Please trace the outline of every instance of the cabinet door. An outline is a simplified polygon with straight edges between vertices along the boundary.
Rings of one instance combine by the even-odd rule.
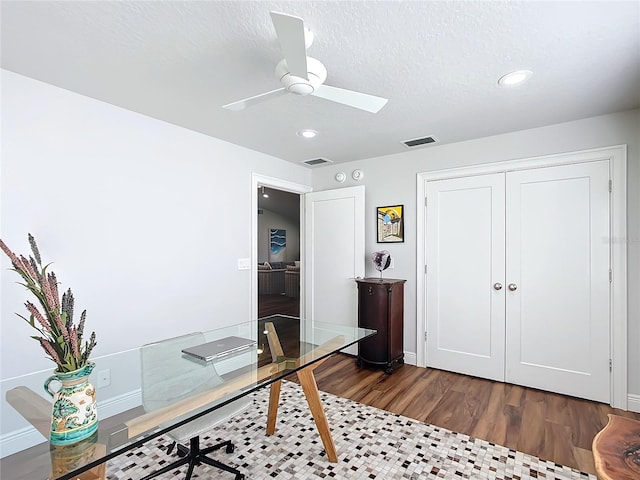
[[[388,310],[389,359],[390,360],[396,359],[404,355],[403,341],[404,327],[404,282],[398,282],[389,287],[391,288]]]
[[[503,381],[504,377],[505,339],[504,279],[505,263],[504,173],[427,182],[426,261],[427,366]],[[493,284],[502,284],[503,288],[495,289]]]
[[[360,342],[359,355],[367,361],[374,362],[385,362],[389,361],[389,349],[388,345],[389,341],[388,316],[388,298],[387,285],[371,283],[359,283],[358,287],[359,291],[359,326],[377,330],[377,334]]]
[[[507,325],[507,346],[506,381],[608,403],[610,399],[609,378],[609,161],[587,163],[535,169],[508,173],[506,185],[507,249],[507,285],[513,284],[516,290],[506,290]]]

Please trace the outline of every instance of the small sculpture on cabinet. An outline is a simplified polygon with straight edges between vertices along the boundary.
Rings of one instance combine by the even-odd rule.
[[[376,269],[380,272],[380,278],[383,279],[383,271],[390,267],[391,263],[391,258],[390,253],[386,250],[374,252],[371,255],[372,260]]]

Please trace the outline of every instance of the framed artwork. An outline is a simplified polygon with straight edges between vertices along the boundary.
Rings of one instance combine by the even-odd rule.
[[[404,205],[395,205],[391,206],[377,207],[377,243],[400,243],[404,242]]]
[[[281,262],[285,261],[286,247],[286,230],[282,229],[270,229],[269,240],[269,261],[274,261]]]

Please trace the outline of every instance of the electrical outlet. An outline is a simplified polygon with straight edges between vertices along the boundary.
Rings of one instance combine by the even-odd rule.
[[[98,373],[98,387],[105,387],[110,385],[110,369],[106,369],[101,371]]]

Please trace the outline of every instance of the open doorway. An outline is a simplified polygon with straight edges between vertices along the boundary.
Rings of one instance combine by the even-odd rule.
[[[257,214],[257,294],[258,318],[279,314],[300,317],[301,240],[300,195],[266,186],[258,185],[257,203],[258,209]]]

